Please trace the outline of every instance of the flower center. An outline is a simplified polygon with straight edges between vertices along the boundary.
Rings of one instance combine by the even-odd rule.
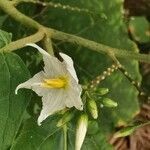
[[[65,88],[67,86],[68,82],[68,81],[67,77],[61,77],[57,78],[49,79],[44,79],[44,82],[42,84],[43,87],[50,88]]]

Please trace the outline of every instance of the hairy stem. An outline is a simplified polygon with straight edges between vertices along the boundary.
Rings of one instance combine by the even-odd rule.
[[[28,26],[35,29],[40,29],[42,25],[40,25],[40,24],[29,17],[28,17],[20,12],[16,9],[11,1],[5,0],[0,0],[0,8],[6,13],[17,21],[28,27]]]
[[[59,31],[53,30],[52,38],[56,39],[61,40],[72,43],[79,45],[101,53],[105,53],[109,55],[109,57],[111,53],[112,54],[116,57],[120,58],[133,59],[145,62],[149,62],[150,64],[150,55],[136,53],[134,52],[121,49],[112,48],[112,47],[104,45],[105,44],[102,44],[86,39],[73,35],[69,34]]]
[[[15,6],[21,3],[25,3],[23,2],[28,3],[38,4],[46,7],[52,7],[61,9],[66,10],[78,12],[82,12],[88,14],[95,15],[93,14],[97,15],[96,14],[98,15],[98,14],[85,8],[73,7],[69,5],[64,5],[60,3],[55,3],[57,2],[53,3],[55,2],[45,2],[38,0],[13,0],[13,3]],[[100,17],[101,15],[99,13]],[[104,13],[103,16],[104,18]]]
[[[16,50],[20,48],[26,47],[24,46],[28,43],[35,43],[40,41],[44,38],[45,34],[45,33],[40,30],[38,32],[30,36],[20,39],[16,41],[12,42],[4,47],[0,49],[0,52],[5,52],[3,51],[7,52],[6,51],[8,52]]]
[[[54,55],[54,53],[51,39],[50,38],[50,37],[45,36],[43,40],[44,49],[46,49],[49,54]]]
[[[54,30],[55,29],[45,27],[34,20],[18,11],[15,7],[13,1],[4,0],[0,0],[0,8],[9,15],[17,21],[25,25],[26,26],[39,30],[39,28],[42,32],[41,38],[45,36],[43,36],[44,32],[46,36],[52,38],[59,40],[64,40],[62,41],[73,43],[90,49],[98,52],[108,54],[109,56],[113,54],[116,57],[120,58],[133,59],[141,61],[150,63],[150,55],[141,54],[125,50],[114,48],[107,46],[103,44],[97,43],[93,41],[86,39],[70,34],[65,33],[60,31]],[[40,38],[38,39],[30,38],[32,39],[28,40],[29,37],[27,37],[27,38],[18,40],[18,41],[10,43],[10,44],[0,50],[1,51],[11,51],[24,47],[26,43],[25,42],[28,41],[36,43],[36,42],[41,40]],[[22,42],[23,39],[24,42]],[[40,37],[40,35],[38,36]]]

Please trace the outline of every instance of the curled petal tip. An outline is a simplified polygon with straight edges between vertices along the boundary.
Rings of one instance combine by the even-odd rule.
[[[37,122],[38,126],[41,126],[41,122]]]
[[[41,126],[41,120],[39,120],[39,117],[37,121],[38,126]]]
[[[82,112],[83,108],[83,105],[81,105],[80,109]]]
[[[30,46],[36,48],[40,53],[44,55],[48,55],[49,57],[49,54],[43,49],[36,44],[34,43],[27,43],[26,46]]]
[[[77,107],[75,108],[81,111],[83,110],[83,103],[79,105],[74,106]]]
[[[19,88],[20,90],[19,86],[20,85],[18,85],[15,90],[15,94],[17,95],[18,93]]]
[[[28,44],[24,44],[27,46],[38,46],[34,43],[26,43]]]
[[[18,92],[18,89],[16,88],[15,93],[17,96]]]
[[[16,96],[18,94],[18,90],[21,88],[24,88],[23,84],[20,84],[16,87],[15,92]]]

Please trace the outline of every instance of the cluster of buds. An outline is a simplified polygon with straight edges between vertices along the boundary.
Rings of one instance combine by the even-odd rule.
[[[36,1],[32,3],[36,3],[45,7],[49,7],[58,8],[64,10],[73,11],[74,12],[83,13],[95,16],[98,16],[104,19],[107,19],[107,16],[102,12],[98,13],[100,12],[96,12],[92,10],[90,10],[86,8],[73,7],[73,6],[61,4],[62,3],[47,2]]]
[[[90,87],[91,91],[93,91],[97,93],[101,96],[101,101],[97,102],[90,91],[87,91],[87,94],[85,94],[86,101],[85,105],[87,112],[81,113],[80,114],[77,121],[76,130],[75,148],[75,150],[80,150],[82,146],[87,132],[88,126],[88,118],[95,119],[99,118],[98,117],[98,105],[104,107],[117,107],[118,104],[114,101],[108,98],[103,98],[103,95],[106,95],[109,91],[109,89],[107,88],[101,88],[96,89],[97,84],[98,84],[108,76],[110,76],[113,72],[119,68],[119,66],[114,64],[109,68],[107,68],[107,70],[103,72],[101,76],[96,77],[96,79],[92,81]],[[77,111],[69,110],[68,111],[64,113],[62,118],[58,121],[57,126],[58,127],[60,127],[72,120],[73,117],[74,119],[75,113]],[[98,103],[100,102],[100,104]],[[89,117],[88,116],[89,113]]]
[[[106,69],[108,70],[103,71],[103,73],[95,78],[95,79],[91,81],[90,88],[93,88],[91,89],[96,88],[97,85],[101,83],[100,82],[104,80],[107,76],[110,76],[113,72],[119,68],[119,65],[118,64],[114,64],[110,67]]]
[[[76,150],[80,150],[82,146],[87,132],[88,126],[88,122],[89,118],[92,119],[97,119],[99,112],[98,114],[99,109],[98,108],[106,107],[111,108],[117,107],[118,105],[118,103],[109,98],[108,98],[103,95],[106,95],[109,91],[109,89],[107,88],[97,88],[97,85],[107,77],[111,75],[114,71],[119,69],[127,78],[138,90],[140,89],[140,85],[139,83],[132,80],[131,75],[118,63],[119,64],[114,64],[102,73],[102,74],[98,76],[93,80],[91,82],[90,86],[86,87],[90,89],[85,92],[86,93],[85,96],[86,102],[84,107],[86,108],[86,113],[80,113],[80,114],[77,121],[76,130],[75,149]],[[68,110],[70,111],[65,112],[62,117],[57,124],[57,127],[61,127],[62,126],[68,122],[75,116],[75,112],[71,110],[72,111]],[[116,133],[114,136],[116,138],[120,137],[127,136],[134,132],[139,126],[130,126],[125,128],[124,128]],[[92,92],[96,94],[100,95],[100,101],[95,100],[95,98]],[[146,93],[141,92],[140,95],[144,95]],[[89,113],[89,117],[88,115]]]
[[[47,2],[43,2],[38,1],[34,2],[37,3],[45,7],[45,6],[50,7],[59,8],[65,10],[73,11],[78,12],[82,12],[90,14],[93,13],[91,11],[85,8],[73,7],[69,5],[64,5],[60,3]]]
[[[88,118],[91,118],[90,121],[93,117],[93,119],[97,119],[98,117],[98,101],[97,101],[93,98],[90,97],[93,96],[89,94],[91,93],[87,93],[86,96],[86,102],[85,106],[87,111],[85,114],[85,112],[80,113],[80,115],[78,117],[76,127],[76,133],[75,146],[75,150],[80,150],[82,146],[87,132],[88,126]],[[77,111],[73,109],[70,109],[63,113],[63,117],[58,121],[57,126],[57,127],[61,127],[68,123],[70,121],[74,118]],[[108,98],[101,98],[101,105],[105,106],[106,107],[116,107],[117,105],[118,104],[114,101]],[[106,94],[110,91],[106,88],[102,88],[97,90],[101,96]],[[89,113],[89,117],[88,115]]]

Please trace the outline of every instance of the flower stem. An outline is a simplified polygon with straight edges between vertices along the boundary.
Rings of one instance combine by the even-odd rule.
[[[44,49],[49,53],[49,54],[54,55],[53,47],[52,46],[52,42],[50,38],[50,37],[45,36],[43,40]]]
[[[63,129],[64,141],[64,150],[67,150],[67,125],[65,125],[67,124],[63,125]]]

